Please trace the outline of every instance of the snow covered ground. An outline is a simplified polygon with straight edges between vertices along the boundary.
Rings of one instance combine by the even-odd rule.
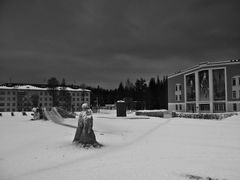
[[[97,140],[105,146],[99,149],[85,149],[71,143],[76,130],[70,127],[58,125],[50,121],[36,120],[38,121],[30,121],[31,115],[24,116],[20,113],[16,113],[13,117],[8,113],[4,113],[0,120],[0,180],[73,180],[77,179],[92,180],[137,180],[141,179],[166,180],[197,179],[199,175],[203,179],[209,177],[221,180],[225,179],[230,180],[240,180],[240,116],[234,116],[220,121],[177,118],[160,118],[137,116],[130,114],[126,117],[117,118],[115,111],[104,110],[100,113],[94,115],[94,128]],[[65,123],[77,126],[77,119],[65,119]]]

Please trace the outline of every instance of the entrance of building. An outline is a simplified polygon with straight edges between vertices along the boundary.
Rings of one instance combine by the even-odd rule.
[[[190,112],[195,113],[196,111],[196,104],[194,103],[187,103],[187,112]]]

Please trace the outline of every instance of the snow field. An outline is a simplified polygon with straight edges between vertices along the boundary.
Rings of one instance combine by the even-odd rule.
[[[147,179],[159,179],[168,180],[188,179],[187,174],[205,177],[209,177],[221,179],[236,180],[240,179],[240,116],[234,116],[221,121],[177,118],[159,118],[140,116],[136,116],[132,113],[125,117],[116,117],[115,111],[108,111],[106,110],[94,115],[94,129],[98,142],[102,143],[105,147],[98,149],[85,149],[71,143],[76,129],[55,124],[51,121],[30,121],[31,115],[23,116],[17,112],[12,118],[10,114],[4,113],[0,120],[0,179],[36,180],[45,179],[54,180],[73,179],[87,179],[91,180],[98,179],[108,180],[113,179],[119,180],[126,179],[132,180]],[[77,119],[65,119],[65,123],[77,126]]]

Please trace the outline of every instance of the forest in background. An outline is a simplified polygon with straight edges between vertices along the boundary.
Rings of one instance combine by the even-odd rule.
[[[130,104],[133,102],[137,103],[137,109],[167,109],[168,107],[168,81],[166,76],[164,76],[163,79],[158,78],[160,77],[155,78],[151,78],[148,83],[145,79],[141,78],[136,80],[135,83],[131,82],[128,78],[125,83],[121,82],[118,87],[119,88],[107,90],[99,86],[96,88],[86,86],[86,88],[91,90],[91,103],[93,106],[100,105],[98,106],[103,106],[107,104],[113,104],[117,102],[119,100],[124,100]],[[131,108],[130,106],[129,109]]]

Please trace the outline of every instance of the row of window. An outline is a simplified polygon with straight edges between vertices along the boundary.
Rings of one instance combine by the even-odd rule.
[[[14,90],[13,92],[9,91],[0,91],[0,95],[7,95],[5,94],[9,95],[13,94],[11,95],[16,95],[16,93]],[[47,92],[41,92],[38,94],[43,95],[48,95],[50,94],[46,91]],[[71,93],[73,97],[74,96],[80,96],[80,93]],[[84,93],[84,95],[82,95],[88,97],[89,95],[89,93]]]
[[[51,97],[47,98],[41,98],[40,96],[39,100],[41,101],[45,100],[46,101],[50,100],[48,101],[52,101],[52,98]],[[0,97],[0,101],[5,101],[5,98],[6,97]],[[74,100],[79,101],[80,99],[80,98],[75,98],[77,99],[74,98],[71,100],[76,101]],[[9,97],[7,98],[6,99],[7,101],[11,101],[11,98]],[[14,97],[12,97],[12,100],[14,101],[17,99]],[[84,100],[84,98],[81,98],[81,100],[81,101],[85,101]],[[85,99],[87,101],[90,99],[86,98]]]
[[[45,100],[46,101],[50,100],[48,101],[52,101],[52,100],[51,96],[50,98],[46,98],[42,99],[44,98],[39,98],[40,101]],[[5,101],[5,99],[4,97],[0,97],[0,101]],[[11,101],[11,99],[9,96],[6,100],[9,101]],[[14,101],[17,99],[14,97],[12,99]]]
[[[80,99],[78,98],[74,99],[76,98],[72,98],[72,101],[76,101],[74,100],[79,101]],[[90,99],[86,98],[85,97],[85,101],[88,101]],[[82,101],[84,101],[84,98],[81,98],[81,102]]]
[[[6,111],[7,112],[11,112],[9,111],[15,112],[15,108],[9,109],[11,108],[7,108]],[[0,112],[5,112],[5,109],[4,108],[0,108]]]
[[[237,85],[237,81],[239,86],[240,86],[240,77],[233,77],[232,80],[232,85],[235,86]]]
[[[5,101],[5,97],[0,97],[0,101]],[[6,98],[7,101],[11,101],[11,98],[9,97]],[[12,97],[12,100],[15,101],[17,99],[14,97]]]
[[[239,91],[233,90],[232,93],[232,99],[240,99],[240,89]],[[175,100],[177,101],[181,101],[182,100],[182,96],[180,93],[179,95],[175,95]],[[178,87],[179,87],[179,86],[175,86]],[[238,92],[238,97],[237,95]],[[181,87],[182,86],[180,86],[180,87]]]
[[[6,103],[6,106],[12,106],[10,105],[15,106],[17,104],[14,103],[10,104],[12,103]],[[0,103],[0,106],[3,106],[1,107],[5,106],[5,103]]]
[[[215,103],[213,104],[214,112],[225,112],[226,110],[225,103]],[[210,111],[210,104],[199,104],[199,106],[200,112],[209,111]],[[196,108],[195,109],[195,104],[187,104],[187,109],[188,113],[189,111],[191,112],[195,112]],[[176,111],[180,110],[179,111],[183,110],[183,106],[181,104],[176,104],[175,107]],[[238,103],[233,103],[232,105],[233,111],[238,111],[237,104]]]
[[[9,91],[0,91],[0,95],[7,95],[5,94],[9,95],[13,94],[11,95],[16,95],[16,92],[14,90],[13,92]]]
[[[225,103],[213,103],[213,111],[216,112],[225,112],[226,110],[226,108]],[[196,104],[194,103],[188,103],[187,106],[187,112],[194,112],[192,113],[196,112]],[[201,113],[202,110],[202,112],[206,111],[210,111],[210,104],[199,104],[199,109]]]
[[[52,101],[52,98],[50,97],[48,98],[44,98],[44,100],[46,101],[50,100],[48,101]],[[42,102],[43,98],[39,98],[40,102],[41,100]]]
[[[74,96],[80,96],[80,93],[71,93],[73,97]],[[90,94],[86,93],[83,93],[85,94],[81,93],[83,97],[84,96],[88,96]]]

